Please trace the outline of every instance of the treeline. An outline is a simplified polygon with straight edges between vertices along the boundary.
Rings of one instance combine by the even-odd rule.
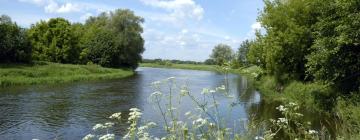
[[[179,60],[173,59],[174,60],[160,59],[143,59],[142,62],[145,63],[154,63],[162,65],[180,64],[203,64],[202,62],[190,61]]]
[[[265,0],[265,7],[258,17],[258,20],[264,28],[264,32],[257,31],[255,40],[245,40],[235,54],[228,45],[220,44],[214,48],[209,60],[219,65],[230,61],[232,65],[239,66],[257,65],[263,68],[268,75],[272,75],[276,78],[276,82],[283,85],[292,80],[305,81],[319,81],[324,83],[343,93],[359,92],[360,87],[360,0],[329,0],[325,1],[321,0]]]
[[[0,45],[0,62],[12,63],[15,62],[31,62],[32,60],[43,61],[47,61],[59,63],[64,63],[81,64],[94,63],[106,67],[123,67],[135,69],[142,58],[141,55],[144,50],[144,41],[141,35],[143,31],[141,24],[145,19],[135,15],[131,10],[125,10],[119,9],[108,13],[102,13],[95,17],[91,17],[86,20],[85,24],[77,23],[71,23],[67,20],[63,18],[53,18],[46,21],[41,21],[32,25],[29,29],[25,29],[18,26],[7,16],[2,16],[0,20]]]
[[[257,33],[257,37],[251,44],[247,53],[242,56],[247,58],[249,63],[260,66],[266,70],[267,74],[274,75],[279,83],[284,84],[290,80],[311,81],[317,81],[324,82],[335,89],[343,93],[358,92],[360,84],[360,0],[298,0],[265,0],[265,7],[258,19],[266,31],[264,34]]]

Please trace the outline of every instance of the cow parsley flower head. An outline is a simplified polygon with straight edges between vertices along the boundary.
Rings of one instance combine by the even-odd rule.
[[[110,128],[115,124],[111,122],[108,122],[103,125],[107,128]]]
[[[102,136],[98,139],[101,140],[115,140],[115,135],[113,134],[107,134]]]
[[[276,108],[276,109],[282,112],[286,111],[288,109],[286,108],[282,105],[281,105],[277,107]]]
[[[137,108],[131,108],[130,111],[129,115],[130,115],[128,119],[129,121],[133,120],[137,120],[137,119],[141,118],[142,113],[140,112],[141,110]]]
[[[112,114],[109,118],[112,119],[116,119],[120,120],[121,118],[121,112],[116,113]]]
[[[317,131],[315,130],[308,130],[308,133],[311,134],[317,134]]]
[[[201,94],[206,94],[210,93],[210,90],[207,88],[203,88]]]
[[[91,140],[95,138],[95,135],[91,134],[89,134],[85,136],[82,140]],[[33,140],[34,140],[34,139],[33,138]]]
[[[95,124],[97,125],[93,126],[93,130],[105,129],[107,127],[102,124]]]

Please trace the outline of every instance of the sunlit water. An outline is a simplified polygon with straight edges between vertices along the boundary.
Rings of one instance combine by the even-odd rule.
[[[143,111],[142,121],[152,120],[158,124],[163,124],[160,114],[153,104],[149,102],[149,97],[152,92],[151,83],[158,80],[162,80],[170,77],[174,77],[179,85],[188,84],[192,95],[199,99],[203,98],[201,94],[202,88],[214,88],[223,85],[225,81],[224,75],[213,72],[188,70],[151,68],[138,68],[136,75],[125,79],[91,82],[84,82],[46,86],[30,86],[0,89],[0,140],[17,139],[31,139],[35,138],[40,139],[80,139],[92,132],[92,126],[98,123],[103,123],[109,121],[108,117],[115,112],[122,112],[127,115],[129,108],[136,107]],[[231,74],[228,76],[229,86],[229,92],[234,98],[229,99],[219,94],[215,97],[220,103],[220,113],[226,120],[227,126],[233,128],[235,132],[240,133],[244,132],[246,128],[246,124],[251,120],[256,120],[260,122],[280,115],[275,109],[276,103],[266,103],[261,97],[258,91],[256,91],[246,77]],[[189,98],[183,98],[178,109],[182,113],[189,111],[194,111],[195,105]],[[115,128],[114,133],[121,136],[125,133],[127,125],[124,121],[124,124]],[[161,135],[162,127],[158,127],[151,130],[155,135]],[[311,121],[318,123],[318,117],[309,117]],[[232,103],[237,103],[230,112],[229,105]]]

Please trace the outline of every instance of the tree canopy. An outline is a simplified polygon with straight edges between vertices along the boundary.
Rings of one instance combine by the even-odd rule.
[[[212,54],[210,55],[211,59],[213,59],[217,65],[221,65],[232,60],[233,56],[233,51],[229,45],[223,44],[220,44],[216,45],[212,51]]]
[[[30,44],[26,35],[26,30],[20,27],[15,23],[12,22],[10,17],[5,15],[1,15],[0,20],[0,63],[19,62],[23,63],[30,62],[31,60],[31,53],[32,49],[31,44]]]
[[[257,33],[256,41],[251,45],[246,58],[253,64],[259,65],[265,69],[267,73],[273,75],[281,82],[286,82],[286,79],[291,79],[307,81],[315,80],[324,82],[332,85],[344,93],[359,90],[360,82],[360,48],[359,44],[360,32],[360,2],[357,0],[330,0],[326,1],[316,0],[265,0],[265,7],[258,18],[265,30],[264,34]]]
[[[35,24],[31,25],[30,29],[26,30],[17,26],[16,24],[12,22],[10,17],[3,15],[0,19],[0,58],[0,62],[27,62],[33,60],[48,61],[60,63],[67,63],[80,64],[95,63],[105,67],[121,67],[135,69],[142,58],[141,54],[144,52],[144,40],[141,35],[143,31],[142,25],[144,18],[135,15],[131,10],[123,9],[119,9],[106,13],[102,13],[95,17],[90,17],[85,24],[77,23],[72,23],[63,18],[52,18],[47,21],[40,21]]]

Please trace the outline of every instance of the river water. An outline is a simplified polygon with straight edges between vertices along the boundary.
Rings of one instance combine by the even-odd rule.
[[[120,112],[127,114],[130,108],[137,107],[143,111],[142,121],[152,120],[161,125],[163,121],[160,114],[153,104],[149,102],[149,97],[153,90],[151,87],[152,82],[165,79],[173,76],[179,85],[186,84],[194,97],[201,99],[202,97],[201,92],[203,88],[213,88],[221,86],[225,83],[225,75],[214,72],[190,70],[147,68],[140,67],[134,76],[125,79],[90,82],[83,82],[55,85],[44,85],[15,87],[0,89],[0,140],[9,140],[14,139],[18,140],[41,139],[81,139],[86,135],[92,132],[92,126],[98,123],[103,123],[109,121],[108,117],[113,113]],[[226,118],[229,127],[234,128],[237,133],[245,132],[246,124],[251,120],[257,120],[258,122],[279,116],[279,112],[275,110],[277,103],[269,103],[262,99],[258,91],[256,91],[246,77],[231,74],[227,77],[229,93],[233,98],[229,98],[219,95],[216,98],[220,105],[220,114]],[[178,107],[181,112],[190,111],[194,111],[195,103],[188,98],[184,98]],[[124,124],[116,127],[114,133],[120,136],[124,134],[128,125],[124,121]],[[161,135],[162,126],[153,129],[154,134]],[[315,123],[319,121],[317,117],[313,117],[307,118]],[[229,105],[233,103],[237,103],[229,112]]]

